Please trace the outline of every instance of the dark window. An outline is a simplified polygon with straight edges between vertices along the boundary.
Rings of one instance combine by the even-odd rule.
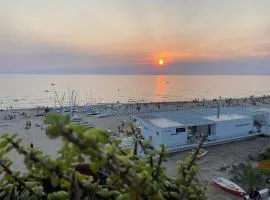
[[[159,137],[159,132],[157,132],[156,133]]]
[[[183,132],[185,132],[185,128],[176,128],[176,133]]]

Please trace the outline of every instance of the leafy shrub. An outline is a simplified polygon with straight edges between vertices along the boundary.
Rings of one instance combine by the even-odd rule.
[[[230,172],[233,176],[232,180],[238,184],[245,189],[248,190],[254,186],[259,187],[265,184],[265,179],[264,175],[260,169],[256,167],[254,167],[249,163],[246,164],[242,163],[238,164],[240,165],[234,166],[233,165],[233,169]]]
[[[270,148],[267,148],[266,150],[258,155],[258,159],[259,161],[264,160],[270,160]]]
[[[143,200],[147,199],[160,200],[165,199],[196,200],[205,199],[205,186],[199,184],[196,175],[199,169],[196,163],[197,156],[202,145],[202,140],[197,149],[183,161],[178,161],[178,175],[175,177],[170,177],[166,175],[166,169],[162,166],[162,162],[166,157],[167,153],[166,148],[162,145],[160,151],[149,149],[144,145],[138,129],[133,126],[131,128],[135,142],[135,146],[141,145],[145,155],[139,157],[136,150],[124,149],[119,147],[120,141],[116,140],[112,141],[108,132],[103,130],[91,129],[76,125],[71,124],[68,117],[60,114],[56,115],[50,113],[46,116],[45,121],[48,125],[46,132],[47,136],[52,139],[61,137],[65,143],[59,151],[56,160],[46,155],[37,148],[25,147],[21,145],[22,139],[15,134],[5,134],[1,136],[0,143],[0,172],[2,175],[0,179],[0,199],[36,200],[38,199],[61,200],[71,199],[76,200],[82,199],[85,200],[101,200],[105,199],[118,200],[129,200],[134,199]],[[9,158],[7,153],[11,151],[13,148],[20,154],[24,156],[24,163],[28,169],[26,173],[15,172],[10,169],[12,162]]]

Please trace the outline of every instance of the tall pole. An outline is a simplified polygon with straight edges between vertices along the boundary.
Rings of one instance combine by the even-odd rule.
[[[220,115],[220,107],[221,97],[220,95],[218,102],[217,116],[218,119]]]

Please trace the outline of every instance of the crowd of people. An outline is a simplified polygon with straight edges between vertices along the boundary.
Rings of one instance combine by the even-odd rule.
[[[194,108],[199,107],[210,108],[214,108],[218,106],[223,107],[239,107],[258,106],[262,106],[268,104],[270,104],[269,97],[264,96],[262,97],[255,97],[251,96],[251,97],[237,99],[229,98],[221,98],[209,100],[207,99],[194,99],[191,101],[164,102],[138,102],[118,104],[105,105],[98,105],[94,106],[101,112],[108,111],[121,115],[123,114],[144,113],[152,112],[167,111],[171,111]]]
[[[9,114],[4,116],[4,120],[11,120],[16,119],[16,115],[12,113]]]

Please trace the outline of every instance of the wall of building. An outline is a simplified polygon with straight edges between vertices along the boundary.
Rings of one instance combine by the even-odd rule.
[[[266,117],[267,115],[266,126],[270,126],[270,112],[269,111],[266,115]]]
[[[261,123],[263,124],[261,125],[263,125],[267,124],[269,120],[268,115],[267,113],[263,114],[258,114],[253,116],[253,120],[255,121],[255,120]]]
[[[231,137],[235,136],[239,136],[247,134],[249,134],[249,131],[251,131],[253,126],[253,122],[251,117],[247,117],[249,118],[239,119],[234,120],[220,121],[216,122],[216,139],[221,138]]]
[[[145,139],[149,141],[150,143],[155,149],[159,147],[159,145],[161,142],[161,130],[163,129],[160,129],[154,126],[153,125],[142,120],[137,120],[136,124],[142,127],[142,134],[145,138]]]
[[[167,147],[169,149],[176,146],[185,145],[187,144],[187,133],[185,132],[176,132],[176,128],[167,128],[169,129],[164,129],[162,130],[162,134],[161,143],[165,144]]]
[[[169,148],[175,146],[186,145],[187,143],[187,133],[185,132],[176,132],[176,128],[159,128],[143,120],[137,119],[136,124],[138,126],[142,127],[142,134],[145,138],[146,140],[150,141],[150,144],[156,149],[160,149],[160,144],[163,144],[167,146],[167,148]]]

